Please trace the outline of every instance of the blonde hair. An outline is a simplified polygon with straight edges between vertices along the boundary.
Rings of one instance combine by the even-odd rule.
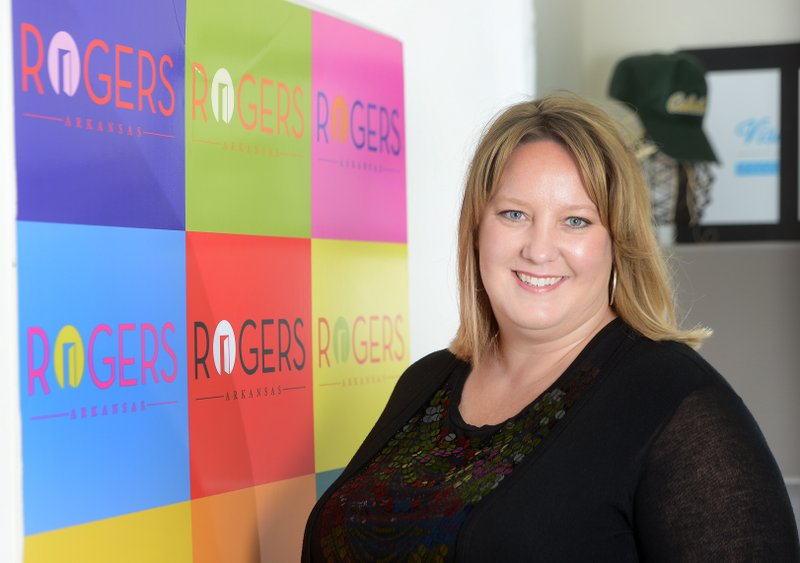
[[[468,170],[458,228],[458,264],[460,311],[460,325],[449,350],[459,357],[477,363],[480,357],[494,349],[499,328],[480,277],[477,241],[480,220],[513,151],[520,145],[540,140],[552,140],[561,144],[573,157],[585,187],[612,239],[613,265],[617,278],[613,309],[626,323],[645,336],[655,340],[673,340],[698,348],[711,331],[702,327],[682,331],[677,324],[674,304],[664,259],[654,236],[649,195],[639,164],[632,151],[624,142],[614,121],[600,109],[574,96],[560,95],[519,103],[508,108],[495,118],[481,138]]]

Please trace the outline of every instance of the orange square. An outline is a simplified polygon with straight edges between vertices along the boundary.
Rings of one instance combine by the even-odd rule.
[[[301,477],[198,499],[192,501],[192,527],[194,563],[214,563],[221,561],[232,563],[250,563],[254,561],[299,561],[305,524],[309,514],[315,502],[315,478],[313,474]]]

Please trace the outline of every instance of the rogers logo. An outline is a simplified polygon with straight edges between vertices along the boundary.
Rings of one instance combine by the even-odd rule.
[[[358,315],[349,322],[343,317],[338,317],[331,328],[330,319],[321,316],[317,320],[317,334],[318,342],[317,367],[331,367],[331,351],[336,364],[347,363],[351,356],[358,364],[400,362],[405,360],[406,350],[405,340],[403,335],[405,319],[402,315]]]
[[[221,118],[225,123],[229,123],[232,119],[234,108],[234,90],[232,77],[226,68],[220,68],[215,74],[212,83],[212,110],[216,121],[219,122]]]
[[[83,84],[87,95],[94,104],[101,106],[112,104],[118,109],[157,113],[169,118],[175,110],[175,92],[168,76],[175,65],[171,57],[165,54],[157,58],[149,51],[122,44],[110,44],[103,39],[95,38],[88,42],[82,54],[75,39],[66,31],[58,31],[50,40],[46,51],[42,34],[36,26],[23,21],[20,25],[20,54],[21,88],[24,93],[32,91],[40,95],[45,94],[42,76],[46,52],[47,58],[47,73],[52,90],[56,95],[65,94],[73,98]]]
[[[331,104],[325,91],[318,91],[316,102],[316,141],[328,145],[330,137],[339,144],[348,143],[357,150],[399,156],[402,149],[402,140],[400,129],[402,124],[398,108],[390,108],[371,100],[354,99],[349,105],[341,95],[334,96]]]
[[[306,349],[303,337],[304,321],[298,317],[294,319],[277,318],[244,320],[237,331],[230,322],[224,319],[218,322],[210,340],[208,326],[202,321],[193,322],[194,380],[201,379],[201,372],[207,381],[212,375],[207,365],[209,353],[213,356],[214,367],[218,376],[231,375],[236,376],[235,370],[238,362],[244,375],[279,373],[304,370],[306,360]]]
[[[204,123],[208,122],[207,107],[210,100],[211,110],[216,123],[231,124],[235,113],[241,125],[248,131],[256,130],[266,135],[284,136],[300,139],[305,135],[305,119],[301,107],[301,102],[304,95],[303,89],[299,86],[292,87],[284,82],[263,76],[254,76],[248,73],[243,74],[236,83],[227,68],[221,67],[214,72],[209,89],[208,73],[202,64],[195,61],[192,65],[191,96],[191,119],[195,121],[201,119]]]
[[[51,86],[57,95],[63,92],[69,96],[73,96],[76,92],[80,81],[80,55],[74,39],[67,32],[61,31],[53,36],[48,49],[48,74]]]
[[[215,330],[213,342],[213,354],[215,367],[218,374],[231,374],[235,365],[236,351],[236,338],[232,325],[226,320],[222,320],[217,326]]]
[[[80,385],[84,370],[84,347],[80,335],[75,327],[68,325],[61,329],[56,339],[53,362],[56,381],[62,390],[65,386],[65,374],[67,375],[66,382],[70,387],[76,388]],[[45,392],[49,392],[44,384]]]
[[[115,327],[105,324],[99,324],[92,330],[87,347],[77,327],[66,325],[59,330],[54,343],[52,369],[56,384],[60,389],[79,388],[84,381],[84,375],[87,367],[92,384],[99,389],[107,389],[113,386],[125,387],[149,384],[172,383],[177,377],[178,364],[176,355],[169,340],[175,331],[174,325],[168,321],[158,330],[151,324],[120,324]],[[45,395],[51,392],[52,379],[48,383],[48,370],[50,366],[50,339],[42,327],[29,327],[27,331],[27,346],[28,396],[35,395],[38,386]],[[97,348],[114,351],[98,358]],[[133,366],[139,363],[138,373]],[[164,355],[169,357],[164,363]],[[132,341],[138,346],[131,346]]]

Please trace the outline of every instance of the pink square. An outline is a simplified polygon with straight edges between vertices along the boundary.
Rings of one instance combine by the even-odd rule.
[[[406,202],[405,143],[402,44],[397,40],[315,12],[312,18],[312,236],[318,238],[405,243],[407,238]]]

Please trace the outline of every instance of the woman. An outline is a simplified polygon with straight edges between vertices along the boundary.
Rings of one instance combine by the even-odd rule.
[[[470,167],[459,224],[460,328],[449,350],[435,352],[412,365],[400,379],[381,417],[341,476],[320,499],[307,523],[303,560],[324,561],[733,561],[800,561],[797,534],[788,497],[778,469],[753,418],[721,376],[693,350],[710,332],[701,328],[687,331],[678,329],[663,263],[652,233],[647,192],[636,161],[605,114],[574,97],[554,97],[514,105],[499,116],[484,134]]]

